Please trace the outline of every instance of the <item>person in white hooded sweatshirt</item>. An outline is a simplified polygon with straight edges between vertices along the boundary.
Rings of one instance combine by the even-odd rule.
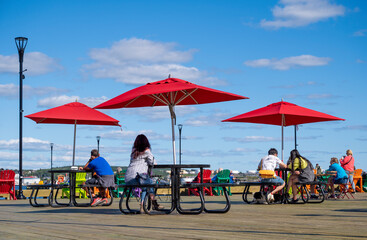
[[[153,154],[151,152],[151,146],[146,136],[140,133],[136,138],[132,148],[130,159],[130,163],[127,169],[125,176],[125,180],[126,184],[153,184],[153,181],[150,176],[150,171],[155,163],[156,164]],[[152,199],[153,210],[158,210],[164,208],[158,204],[155,198],[154,192],[154,188],[146,188],[142,188],[140,208],[140,212],[144,214],[143,206],[143,202],[148,191],[149,193],[151,201]]]

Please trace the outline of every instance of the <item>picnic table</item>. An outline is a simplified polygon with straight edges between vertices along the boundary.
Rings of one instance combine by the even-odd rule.
[[[181,179],[180,173],[183,168],[200,168],[200,173],[201,179],[203,179],[203,168],[208,168],[211,166],[208,164],[161,164],[157,165],[154,165],[154,168],[166,169],[171,169],[171,184],[158,184],[160,183],[152,184],[133,185],[125,184],[119,185],[119,187],[124,187],[124,194],[122,194],[120,201],[120,211],[125,214],[134,214],[140,211],[130,209],[129,203],[130,193],[134,187],[142,187],[165,188],[171,188],[171,205],[170,209],[164,209],[158,211],[168,214],[173,212],[175,210],[181,214],[199,214],[203,212],[212,213],[224,213],[228,211],[230,207],[230,201],[225,187],[234,186],[229,183],[203,183],[202,181],[198,183],[193,183],[181,184]],[[203,192],[203,187],[211,187],[214,186],[222,187],[226,198],[226,206],[222,209],[208,209],[205,205],[205,200]],[[181,204],[180,188],[199,188],[200,207],[191,209],[186,209],[182,208]],[[143,205],[145,213],[151,214],[147,209],[148,204],[147,203],[148,199],[148,195],[147,195]],[[123,206],[123,202],[126,195],[126,210]]]
[[[81,207],[90,206],[91,202],[87,203],[77,203],[76,198],[75,189],[79,186],[76,186],[76,174],[80,172],[91,172],[86,170],[64,169],[59,169],[55,170],[48,171],[51,173],[51,184],[28,185],[28,188],[33,190],[29,199],[31,205],[35,207],[42,207],[47,206],[47,204],[41,204],[37,203],[37,197],[39,189],[50,189],[50,194],[48,198],[48,205],[51,206],[74,206]],[[70,188],[70,197],[68,203],[62,203],[57,200],[57,195],[60,189],[64,188]],[[69,173],[69,184],[54,184],[54,176],[53,178],[54,173]],[[57,192],[54,194],[54,190]]]

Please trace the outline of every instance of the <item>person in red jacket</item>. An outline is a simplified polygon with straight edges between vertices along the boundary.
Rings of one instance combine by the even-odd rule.
[[[353,193],[355,193],[355,185],[353,179],[355,167],[354,169],[354,159],[352,150],[348,149],[346,152],[346,155],[348,156],[344,156],[340,159],[340,163],[343,169],[344,169],[348,176],[349,182],[352,186],[353,190]]]

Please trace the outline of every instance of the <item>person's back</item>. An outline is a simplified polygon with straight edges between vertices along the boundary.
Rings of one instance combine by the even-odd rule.
[[[127,182],[131,180],[136,178],[137,174],[147,174],[148,172],[149,166],[153,166],[155,162],[154,157],[149,148],[142,153],[137,156],[134,156],[134,154],[131,154],[130,164],[129,165],[125,174],[125,181]]]
[[[278,165],[281,167],[285,168],[286,166],[277,156],[278,152],[275,148],[271,148],[268,152],[268,155],[262,158],[259,164],[258,169],[261,170],[267,170],[274,171],[276,167]],[[285,182],[278,176],[276,176],[275,171],[273,177],[274,178],[261,178],[261,182],[276,184],[278,186],[267,196],[268,198],[269,203],[270,202],[274,201],[274,197],[273,195],[278,192],[285,186]]]
[[[269,170],[274,171],[276,167],[282,161],[276,156],[272,155],[268,155],[262,158],[260,163],[261,165],[261,170]]]
[[[345,171],[339,164],[335,163],[331,164],[333,165],[330,165],[329,169],[326,171],[336,171],[337,173],[335,179],[336,180],[343,179],[347,179],[348,177],[348,176]]]
[[[354,171],[354,164],[355,162],[352,151],[351,150],[347,150],[347,156],[344,156],[343,159],[340,160],[340,164],[341,166],[345,171],[352,172]]]
[[[114,175],[113,171],[108,162],[102,157],[98,157],[94,159],[89,163],[88,168],[89,168],[95,172],[96,172],[97,175],[101,176],[110,175]]]

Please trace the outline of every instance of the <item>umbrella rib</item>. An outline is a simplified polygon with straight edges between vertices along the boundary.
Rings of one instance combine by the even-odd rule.
[[[136,100],[142,96],[139,96],[135,98],[130,101],[126,104],[125,103],[124,108],[131,104],[132,103]]]
[[[183,91],[185,95],[180,98],[176,103],[177,104],[178,104],[188,97],[191,97],[193,101],[197,104],[200,104],[195,100],[196,99],[192,97],[192,94],[197,90],[199,89],[197,88],[192,91],[193,92],[188,93],[188,91],[184,90],[186,91]]]
[[[152,95],[147,95],[150,97],[156,100],[153,104],[152,106],[154,106],[154,104],[158,101],[166,105],[169,105],[169,101],[161,94],[157,95],[158,94],[150,94]],[[162,96],[162,98],[161,98],[158,96]]]

